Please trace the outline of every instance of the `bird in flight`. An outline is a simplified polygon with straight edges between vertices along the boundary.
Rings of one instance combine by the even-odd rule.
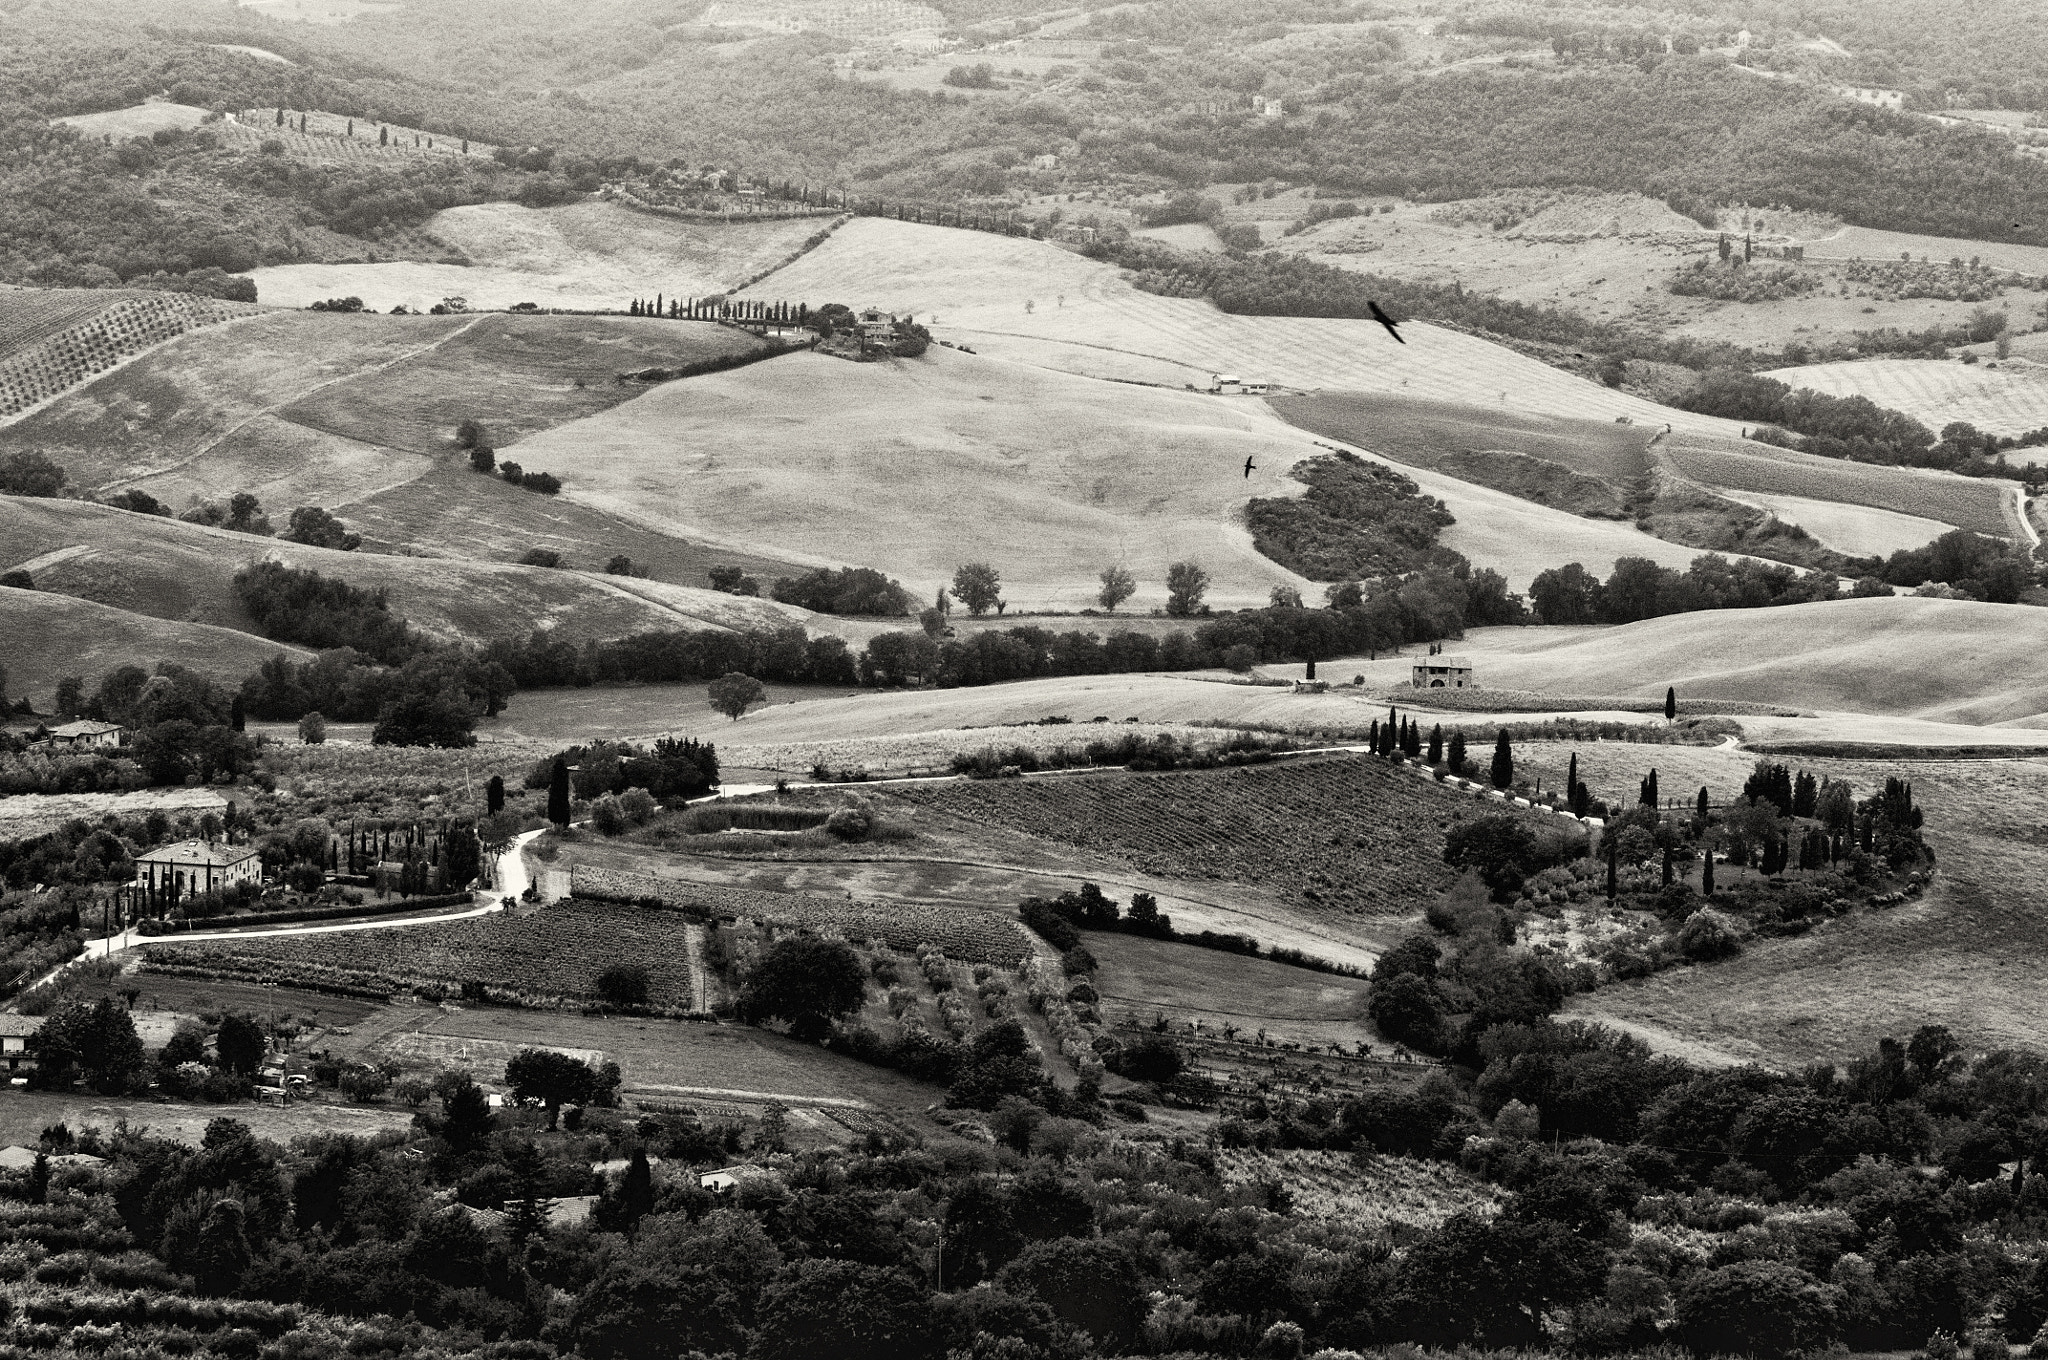
[[[1247,480],[1256,466],[1251,456],[1248,456],[1245,463],[1244,472],[1244,476]]]
[[[1405,345],[1405,341],[1396,329],[1397,323],[1384,312],[1375,300],[1369,300],[1368,305],[1371,317],[1385,328],[1396,341]]]

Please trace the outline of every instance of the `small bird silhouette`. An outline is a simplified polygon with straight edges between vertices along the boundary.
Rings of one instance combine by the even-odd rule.
[[[1245,463],[1244,472],[1244,476],[1247,480],[1256,466],[1251,456],[1248,456]]]
[[[1397,331],[1397,323],[1384,312],[1375,300],[1369,300],[1368,305],[1371,317],[1385,328],[1396,341],[1405,345],[1405,341]]]

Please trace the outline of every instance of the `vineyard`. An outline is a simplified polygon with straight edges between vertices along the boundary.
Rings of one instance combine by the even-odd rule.
[[[1684,477],[1711,488],[1795,496],[1886,509],[1993,536],[2019,536],[2021,529],[2008,513],[2012,496],[2003,484],[1987,480],[1828,459],[1785,450],[1762,454],[1753,445],[1681,435],[1663,446],[1672,466]]]
[[[1490,1215],[1501,1202],[1500,1190],[1447,1163],[1381,1154],[1358,1154],[1302,1149],[1275,1151],[1224,1148],[1218,1152],[1218,1170],[1226,1186],[1278,1184],[1290,1194],[1294,1216],[1382,1229],[1398,1224],[1419,1228],[1433,1228],[1455,1213],[1472,1210]]]
[[[579,902],[658,902],[667,907],[712,918],[732,918],[844,937],[850,940],[880,939],[896,950],[912,951],[925,944],[937,946],[949,957],[973,963],[1010,966],[1031,949],[1020,926],[1004,917],[920,903],[875,904],[796,893],[781,893],[694,882],[577,864],[571,871],[571,890]]]
[[[682,915],[609,902],[569,899],[529,915],[496,915],[448,924],[198,945],[148,945],[143,970],[175,976],[234,980],[379,998],[413,991],[432,1000],[459,995],[504,1004],[546,1009],[583,1006],[596,1000],[596,975],[614,963],[633,962],[649,969],[651,1008],[674,1015],[692,1010],[698,991],[700,925]]]
[[[1001,826],[1115,857],[1144,871],[1181,879],[1224,879],[1271,886],[1308,908],[1383,915],[1412,913],[1450,880],[1440,858],[1443,830],[1465,805],[1378,760],[1334,756],[1215,771],[1083,776],[1050,780],[965,782],[895,788],[891,796],[982,824]]]
[[[14,416],[142,352],[188,332],[256,312],[255,306],[186,294],[8,290],[0,291],[0,419]]]
[[[740,746],[721,744],[721,757],[734,768],[808,772],[821,763],[833,771],[944,769],[955,754],[971,754],[991,747],[1006,751],[1022,746],[1042,756],[1072,753],[1071,764],[1087,764],[1084,751],[1090,741],[1133,736],[1148,740],[1164,735],[1199,745],[1221,745],[1230,734],[1219,730],[1172,723],[1120,723],[1106,731],[1100,725],[1026,724],[949,729],[892,736]]]

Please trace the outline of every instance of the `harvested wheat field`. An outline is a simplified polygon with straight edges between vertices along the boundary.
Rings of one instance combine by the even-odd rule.
[[[1505,654],[1485,660],[1480,684],[1557,693],[1657,694],[1674,685],[1682,697],[1747,700],[1812,708],[1981,723],[2006,721],[2048,711],[2048,677],[2016,667],[2013,660],[2048,650],[2048,617],[2029,607],[1916,597],[1895,597],[1674,615],[1610,629],[1485,629],[1458,650],[1480,655],[1495,647]]]
[[[729,291],[782,263],[828,226],[831,218],[805,218],[756,223],[704,224],[642,213],[612,203],[594,202],[540,210],[498,202],[448,209],[429,219],[422,230],[441,240],[468,263],[397,262],[274,266],[250,271],[264,302],[299,307],[329,297],[358,296],[376,311],[402,304],[423,310],[450,296],[461,296],[476,308],[505,309],[526,301],[544,309],[624,310],[632,299],[661,292],[678,297]]]
[[[1899,410],[1937,433],[1951,422],[1963,421],[1993,435],[2014,436],[2048,427],[2048,368],[2023,359],[1969,363],[1904,359],[1862,359],[1775,370],[1764,375],[1792,385],[1839,397],[1862,396],[1881,406]]]
[[[1740,423],[1673,410],[1571,375],[1493,343],[1416,322],[1403,328],[1408,344],[1396,345],[1371,321],[1233,316],[1205,301],[1157,296],[1134,289],[1117,270],[1049,243],[877,219],[848,222],[827,243],[749,289],[749,296],[810,300],[870,299],[880,307],[911,310],[941,338],[964,341],[980,351],[1079,372],[1157,381],[1163,363],[1198,384],[1217,371],[1297,389],[1370,392],[1501,407],[1520,413],[1610,421],[1623,416],[1642,424],[1737,435]],[[1131,373],[1112,372],[1119,355],[1135,356]]]
[[[74,596],[157,618],[251,630],[255,627],[236,597],[231,579],[244,565],[267,560],[316,571],[359,588],[386,591],[391,611],[438,639],[471,643],[547,629],[570,641],[611,638],[642,631],[709,628],[760,629],[806,625],[818,615],[773,601],[590,571],[569,571],[517,565],[336,551],[78,502],[0,496],[0,569],[25,568],[40,590]]]
[[[280,652],[297,662],[311,660],[310,652],[208,624],[166,621],[41,590],[0,589],[0,635],[8,640],[6,659],[9,693],[31,698],[39,712],[51,713],[55,686],[64,677],[77,676],[93,681],[108,671],[127,663],[152,667],[159,661],[174,661],[232,686]]]
[[[562,498],[733,547],[815,562],[872,566],[926,597],[964,562],[986,561],[1002,572],[1004,597],[1014,606],[1078,608],[1092,602],[1102,569],[1121,561],[1139,580],[1134,610],[1162,605],[1167,564],[1194,559],[1213,577],[1208,599],[1217,606],[1263,604],[1275,585],[1313,586],[1257,553],[1236,517],[1248,497],[1300,494],[1285,470],[1315,448],[1257,406],[1231,406],[1191,394],[1138,390],[934,348],[921,359],[860,364],[808,353],[656,388],[636,402],[524,441],[518,451],[525,466],[574,468]],[[1247,455],[1258,463],[1249,479],[1241,474]]]
[[[1896,551],[1919,548],[1953,528],[1941,521],[1881,508],[1767,492],[1715,488],[1725,498],[1768,511],[1782,521],[1800,526],[1826,547],[1854,557],[1886,557]]]

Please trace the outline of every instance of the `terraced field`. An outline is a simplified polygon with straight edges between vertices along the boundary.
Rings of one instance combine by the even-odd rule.
[[[1873,507],[1994,536],[2023,537],[2011,484],[1913,469],[1886,467],[1828,459],[1741,441],[1684,436],[1671,439],[1659,447],[1671,466],[1688,479],[1735,494],[1754,492]]]
[[[322,111],[284,110],[285,126],[277,125],[278,108],[242,109],[236,123],[223,123],[218,129],[225,138],[254,145],[268,139],[283,142],[286,156],[311,165],[346,166],[403,159],[463,157],[489,161],[496,149],[493,145],[413,128]],[[380,128],[388,134],[388,143],[379,144]],[[300,116],[306,118],[306,132],[298,131]]]
[[[674,369],[761,352],[765,343],[743,332],[711,323],[618,317],[486,316],[429,350],[384,369],[334,383],[278,411],[282,419],[323,432],[382,447],[426,454],[454,454],[452,411],[467,411],[484,424],[487,440],[501,451],[529,435],[615,406],[648,390],[648,383],[621,381],[622,374],[654,368]]]

